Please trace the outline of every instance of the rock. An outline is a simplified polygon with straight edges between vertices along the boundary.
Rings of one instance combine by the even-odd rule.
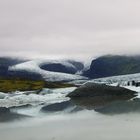
[[[70,74],[74,74],[79,71],[83,69],[84,67],[83,63],[71,60],[66,60],[68,61],[54,61],[53,63],[53,61],[46,63],[48,62],[40,64],[40,68],[44,70],[56,72],[66,73]]]
[[[90,110],[94,109],[99,109],[105,107],[106,105],[110,105],[112,103],[120,101],[124,102],[131,99],[136,96],[136,92],[126,89],[122,87],[105,85],[106,84],[100,84],[88,82],[88,83],[85,84],[78,88],[74,91],[68,94],[67,96],[71,98],[71,102],[77,106],[81,108]]]
[[[67,67],[64,65],[60,63],[57,63],[53,64],[48,64],[44,65],[46,64],[40,66],[41,69],[55,72],[60,72],[65,73],[74,74],[78,71],[74,68],[76,67]]]
[[[126,96],[131,98],[136,96],[136,92],[122,87],[115,86],[111,86],[103,84],[99,84],[90,82],[88,82],[67,95],[67,97],[74,98],[82,97],[86,98],[89,97],[104,96]]]
[[[51,104],[49,105],[45,105],[47,106],[42,107],[41,111],[46,112],[53,112],[62,111],[68,108],[73,106],[73,104],[69,101],[63,101],[65,102]]]

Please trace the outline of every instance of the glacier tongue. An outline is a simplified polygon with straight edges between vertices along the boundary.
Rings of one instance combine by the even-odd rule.
[[[13,72],[24,70],[26,73],[26,71],[29,72],[33,72],[39,74],[47,81],[53,81],[51,82],[56,81],[56,82],[59,81],[70,81],[75,80],[86,79],[88,78],[79,75],[73,74],[69,74],[58,72],[54,72],[41,69],[39,66],[41,63],[38,59],[38,61],[33,60],[35,61],[30,61],[19,64],[9,67],[9,71],[15,71]],[[72,67],[71,65],[66,63],[67,62],[61,62],[65,64],[64,65],[71,67]]]

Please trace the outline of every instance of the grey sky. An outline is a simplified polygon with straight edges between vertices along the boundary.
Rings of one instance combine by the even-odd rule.
[[[140,0],[0,0],[0,55],[13,55],[35,57],[45,56],[46,57],[71,57],[88,58],[99,55],[104,54],[116,53],[127,54],[136,54],[140,53]]]

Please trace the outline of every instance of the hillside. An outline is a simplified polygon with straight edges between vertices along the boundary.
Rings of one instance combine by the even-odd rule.
[[[30,61],[29,61],[15,65],[9,67],[8,71],[11,76],[14,77],[14,76],[22,78],[26,78],[38,80],[38,79],[40,80],[42,79],[46,81],[56,82],[61,81],[67,81],[83,79],[87,79],[87,78],[76,74],[79,70],[79,66],[82,67],[82,64],[79,62],[70,61],[52,60],[32,60]]]
[[[140,73],[140,56],[127,56],[111,55],[105,55],[107,56],[103,56],[96,59],[92,61],[89,69],[83,72],[83,75],[93,79],[98,78],[111,76],[122,75],[129,74]]]

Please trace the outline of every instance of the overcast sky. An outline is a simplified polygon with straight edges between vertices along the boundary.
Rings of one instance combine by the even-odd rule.
[[[0,0],[0,55],[13,55],[31,57],[48,57],[52,58],[63,57],[69,57],[80,58],[85,59],[104,54],[140,54],[140,0]]]

